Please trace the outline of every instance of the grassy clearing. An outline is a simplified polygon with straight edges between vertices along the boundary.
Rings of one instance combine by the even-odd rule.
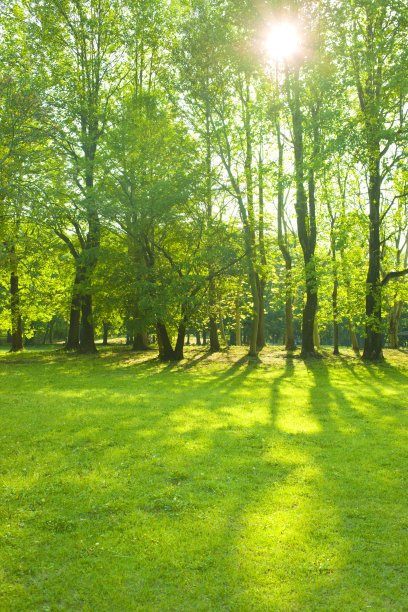
[[[386,365],[368,365],[347,353],[340,359],[328,358],[306,364],[276,351],[262,352],[262,363],[248,363],[240,349],[232,349],[220,356],[210,356],[202,349],[192,348],[181,365],[160,365],[152,354],[135,356],[125,348],[104,350],[96,357],[76,357],[55,353],[0,355],[0,610],[143,610],[212,611],[407,610],[408,488],[408,358],[405,352],[388,352]]]

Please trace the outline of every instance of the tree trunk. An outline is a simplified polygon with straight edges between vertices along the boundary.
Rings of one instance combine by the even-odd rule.
[[[286,299],[285,304],[285,349],[288,351],[292,351],[296,349],[295,339],[294,338],[293,319],[292,296],[292,284],[291,279],[285,282]],[[291,268],[289,271],[291,276]],[[286,276],[288,272],[286,269]]]
[[[264,291],[265,283],[262,279],[258,279],[258,284],[257,282],[258,287],[259,301],[259,317],[258,324],[257,345],[257,349],[260,350],[265,347],[266,343],[265,340],[264,317]]]
[[[53,317],[50,322],[49,329],[49,344],[53,345],[53,334],[55,322],[55,318]]]
[[[48,335],[48,333],[50,322],[47,322],[46,327],[43,338],[43,340],[42,344],[44,345],[46,344],[46,340]]]
[[[10,302],[11,308],[11,324],[12,328],[11,337],[11,345],[10,352],[17,352],[23,349],[22,326],[22,322],[20,309],[19,288],[19,281],[17,272],[16,270],[11,272],[10,279],[10,288],[11,298]]]
[[[314,260],[313,258],[310,268],[306,263],[306,302],[303,310],[302,325],[302,341],[301,358],[307,358],[315,355],[314,344],[314,324],[317,307],[317,293],[314,286],[315,278],[315,267]]]
[[[134,335],[133,339],[132,350],[135,351],[145,351],[149,350],[148,336],[145,330],[142,330]]]
[[[359,354],[360,350],[359,344],[357,338],[351,319],[348,320],[348,325],[351,338],[352,348],[354,352]]]
[[[381,324],[382,288],[380,274],[380,262],[381,252],[380,227],[381,223],[380,216],[381,175],[380,166],[380,149],[379,144],[375,142],[377,135],[372,146],[369,162],[369,187],[368,191],[369,201],[369,218],[370,222],[369,241],[369,262],[366,280],[366,332],[364,345],[363,360],[377,360],[383,358]]]
[[[338,279],[336,263],[336,251],[332,248],[333,274],[333,285],[332,300],[333,322],[333,333],[334,337],[333,346],[333,355],[339,355],[339,341],[338,318],[338,306],[337,302],[338,292]]]
[[[107,346],[108,344],[108,336],[110,325],[111,324],[104,321],[103,324],[103,346]]]
[[[316,243],[315,185],[314,171],[311,165],[308,171],[308,195],[305,189],[304,162],[303,117],[300,102],[299,68],[295,69],[293,80],[293,94],[291,100],[291,108],[294,149],[294,159],[296,186],[296,212],[299,240],[302,248],[306,281],[306,302],[303,310],[302,325],[302,341],[301,358],[307,358],[315,355],[313,337],[314,321],[317,308],[317,290],[315,260],[314,255]],[[316,119],[314,116],[313,135],[313,158],[317,157],[319,150],[319,137]]]
[[[213,352],[218,352],[220,349],[216,319],[214,315],[210,315],[209,320],[210,347],[210,351]]]
[[[242,342],[241,337],[241,320],[240,307],[240,303],[238,298],[236,298],[235,303],[235,322],[236,342],[236,346],[241,346]]]
[[[175,356],[167,331],[165,324],[159,321],[156,324],[157,338],[159,349],[159,359],[162,361],[170,361],[175,360]]]
[[[389,317],[389,347],[392,349],[399,349],[399,339],[398,337],[399,323],[402,312],[403,305],[403,301],[396,301],[393,305],[390,310]]]
[[[79,350],[80,321],[80,317],[81,301],[79,285],[82,279],[81,271],[77,269],[76,271],[71,301],[70,316],[67,340],[65,346],[65,350]]]
[[[92,296],[89,294],[84,294],[81,299],[81,318],[80,341],[79,352],[84,353],[96,353],[97,351],[94,339],[94,330],[92,308]]]
[[[210,348],[210,352],[218,352],[220,349],[217,326],[215,311],[216,307],[216,299],[215,282],[213,278],[209,282],[209,307],[210,311],[209,322]]]
[[[196,341],[196,345],[199,346],[201,345],[200,333],[197,329],[195,333]]]
[[[253,267],[252,262],[250,264],[250,281],[253,304],[252,324],[251,327],[249,346],[249,353],[248,353],[250,357],[257,357],[257,341],[258,337],[259,315],[259,295],[256,280],[256,274]]]
[[[285,350],[292,351],[296,349],[293,325],[292,290],[292,260],[287,241],[287,230],[284,215],[284,172],[283,163],[284,147],[281,135],[281,127],[279,114],[277,115],[275,123],[278,149],[278,182],[277,186],[278,192],[278,216],[277,220],[278,226],[278,245],[285,262]]]
[[[219,312],[219,325],[221,338],[223,343],[226,345],[227,343],[225,332],[224,322],[223,317],[221,310]]]
[[[207,332],[206,328],[203,328],[202,333],[202,344],[205,345],[206,345],[207,337]]]
[[[301,358],[307,358],[315,355],[314,344],[314,326],[315,314],[317,310],[317,296],[316,292],[307,287],[306,294],[306,302],[303,310],[302,325],[302,341]]]
[[[182,360],[184,357],[183,352],[185,335],[186,333],[186,319],[179,323],[178,332],[174,353],[174,360]]]
[[[313,335],[313,340],[315,348],[318,349],[320,348],[320,336],[318,326],[318,321],[316,315],[314,320]]]

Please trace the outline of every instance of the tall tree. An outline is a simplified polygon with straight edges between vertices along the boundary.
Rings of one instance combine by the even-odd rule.
[[[77,211],[77,219],[72,228],[77,237],[77,249],[72,243],[70,236],[59,231],[60,235],[74,256],[76,264],[74,296],[74,308],[78,307],[80,297],[81,319],[81,330],[79,347],[82,352],[95,352],[92,306],[92,275],[97,264],[100,241],[100,204],[98,200],[96,180],[98,173],[98,147],[108,124],[110,104],[122,81],[125,68],[123,48],[121,41],[121,3],[117,0],[51,0],[45,4],[37,0],[32,0],[29,4],[33,18],[30,23],[34,46],[51,77],[48,99],[48,103],[54,114],[54,139],[60,150],[65,153],[68,167],[75,184],[77,195],[74,205]],[[72,216],[72,209],[67,215],[68,221]],[[74,316],[75,326],[78,317]]]

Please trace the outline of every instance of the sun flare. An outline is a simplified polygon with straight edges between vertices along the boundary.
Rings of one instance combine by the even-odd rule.
[[[299,34],[295,25],[289,22],[283,22],[279,23],[276,23],[271,26],[265,39],[265,50],[269,59],[278,62],[284,61],[290,59],[298,51],[300,44]]]

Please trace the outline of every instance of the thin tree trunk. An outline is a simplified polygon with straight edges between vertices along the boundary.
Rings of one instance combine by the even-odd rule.
[[[380,195],[381,191],[380,158],[380,154],[378,153],[370,159],[369,194],[370,216],[369,251],[369,263],[366,281],[366,332],[364,346],[363,359],[370,360],[382,359],[383,356],[382,349],[381,316],[382,297],[380,273]]]
[[[332,251],[333,269],[333,285],[332,300],[333,322],[333,333],[334,337],[333,346],[333,355],[339,355],[339,340],[338,317],[338,306],[337,302],[338,292],[338,279],[336,263],[336,253],[333,247]]]
[[[285,311],[285,349],[288,351],[292,351],[296,349],[296,346],[294,338],[293,319],[293,313],[291,293],[292,293],[292,284],[290,280],[289,285],[289,290],[286,294]]]
[[[196,341],[196,345],[199,346],[201,345],[200,333],[197,329],[195,332]]]
[[[293,93],[290,97],[293,133],[296,188],[296,211],[299,240],[302,248],[306,280],[306,302],[303,310],[302,325],[302,343],[301,358],[307,358],[315,354],[313,338],[314,322],[318,304],[315,262],[316,230],[315,199],[315,188],[314,169],[310,167],[308,173],[308,196],[305,189],[304,162],[303,121],[300,103],[299,80],[299,71],[297,67],[293,79]],[[319,146],[319,138],[316,122],[314,119],[313,156],[317,157]]]
[[[81,318],[80,341],[79,351],[82,353],[96,353],[97,351],[94,339],[94,331],[92,307],[92,296],[89,294],[84,294],[81,299]]]
[[[258,336],[259,314],[259,295],[256,280],[256,274],[251,261],[250,268],[250,280],[251,290],[253,302],[253,311],[252,318],[251,333],[249,345],[249,357],[257,357],[257,342]]]
[[[351,339],[352,347],[352,348],[354,352],[359,354],[360,350],[360,349],[357,337],[351,319],[348,319],[348,325]]]
[[[284,172],[283,163],[284,147],[281,135],[280,119],[278,114],[275,124],[278,148],[278,182],[277,186],[278,190],[278,245],[284,259],[285,265],[285,350],[292,351],[296,349],[293,325],[292,288],[292,258],[287,243],[287,237],[286,226],[284,218]]]
[[[266,345],[265,337],[264,318],[264,292],[265,282],[260,278],[258,282],[259,304],[259,317],[258,326],[257,345],[257,349],[260,350]]]
[[[16,269],[10,273],[10,288],[11,298],[10,302],[11,308],[11,324],[12,328],[11,337],[11,345],[10,352],[17,352],[23,349],[22,322],[20,308],[19,285],[19,280],[17,271]]]
[[[108,335],[110,327],[110,323],[103,321],[103,346],[107,346],[108,344]]]
[[[392,349],[399,349],[399,339],[398,337],[399,323],[402,312],[403,305],[403,301],[396,301],[393,305],[390,310],[389,317],[389,347]]]
[[[257,347],[259,351],[266,345],[265,336],[264,300],[264,291],[266,284],[267,278],[266,274],[267,264],[265,248],[264,227],[264,192],[263,175],[262,142],[259,148],[258,171],[258,186],[259,200],[258,231],[260,258],[262,268],[261,272],[257,274],[258,280],[257,284],[259,297],[259,315],[257,341]]]
[[[55,322],[55,318],[53,317],[50,322],[49,329],[49,344],[53,345],[53,334]]]
[[[46,340],[48,335],[48,333],[50,322],[48,321],[46,325],[46,328],[44,333],[43,340],[42,344],[44,345],[46,344]]]
[[[224,325],[223,316],[221,310],[219,312],[219,325],[221,338],[224,344],[228,344],[227,343],[225,332],[225,328]]]
[[[313,340],[315,348],[318,349],[320,348],[320,337],[318,325],[318,321],[316,315],[314,320],[313,335]]]
[[[210,346],[210,351],[213,352],[218,352],[220,349],[217,326],[216,318],[214,315],[210,315],[209,320],[209,324]]]
[[[65,346],[65,350],[79,350],[80,320],[81,299],[79,285],[82,279],[82,275],[79,269],[77,268],[75,276],[73,289],[72,293],[69,324],[67,339]]]
[[[236,298],[235,303],[235,322],[236,342],[236,346],[240,346],[242,345],[241,332],[241,318],[240,307],[240,303],[238,298]]]

